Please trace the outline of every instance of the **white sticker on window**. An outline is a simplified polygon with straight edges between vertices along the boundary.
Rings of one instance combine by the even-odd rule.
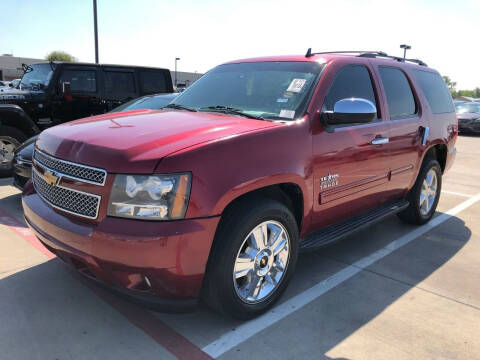
[[[292,119],[295,117],[295,111],[291,110],[281,110],[279,116],[282,117]]]
[[[288,88],[286,91],[288,91],[298,93],[302,91],[302,89],[306,82],[306,79],[293,79]]]

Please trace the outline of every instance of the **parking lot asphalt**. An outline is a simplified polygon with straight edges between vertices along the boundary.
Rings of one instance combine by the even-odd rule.
[[[442,194],[435,217],[430,223],[420,227],[410,226],[393,217],[320,251],[301,255],[296,273],[285,295],[272,311],[252,321],[243,323],[226,319],[200,305],[197,311],[185,314],[168,314],[149,311],[118,298],[72,272],[40,246],[23,222],[20,194],[11,184],[11,179],[0,179],[0,359],[208,359],[212,358],[235,359],[480,359],[480,136],[460,136],[457,142],[457,158],[453,167],[444,177]]]

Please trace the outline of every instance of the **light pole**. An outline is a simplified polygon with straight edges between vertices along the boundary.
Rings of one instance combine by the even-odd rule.
[[[175,60],[175,88],[177,85],[177,61],[181,59],[178,57],[176,57]]]
[[[412,48],[411,47],[410,45],[403,44],[399,46],[401,47],[399,48],[403,48],[404,50],[403,60],[407,59],[406,58],[406,51]]]
[[[94,21],[94,30],[95,50],[95,63],[99,63],[98,44],[98,38],[97,19],[97,1],[95,0],[93,0]]]

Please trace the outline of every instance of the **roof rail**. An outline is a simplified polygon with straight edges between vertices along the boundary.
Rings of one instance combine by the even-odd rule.
[[[405,59],[401,57],[387,55],[385,52],[381,52],[373,53],[375,52],[371,52],[367,53],[363,53],[357,56],[362,57],[366,57],[375,58],[380,57],[387,58],[395,60],[399,62],[408,62],[415,63],[422,66],[427,66],[427,64],[421,60],[417,59]]]
[[[309,48],[306,53],[305,57],[310,57],[314,55],[325,54],[355,54],[359,57],[378,58],[376,57],[382,58],[386,58],[395,60],[399,62],[410,62],[415,63],[422,66],[427,66],[427,64],[421,60],[417,59],[406,59],[399,57],[395,56],[391,56],[386,53],[382,51],[367,51],[363,50],[347,51],[340,51],[318,52],[312,52],[311,48]]]
[[[346,50],[338,51],[318,52],[312,52],[311,48],[309,48],[306,53],[305,57],[310,57],[314,55],[325,54],[360,54],[375,53],[388,55],[385,53],[380,51],[372,50],[374,51],[368,50],[360,50],[344,51]]]

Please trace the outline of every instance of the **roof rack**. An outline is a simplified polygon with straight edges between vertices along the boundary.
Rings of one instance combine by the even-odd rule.
[[[311,48],[309,48],[306,53],[305,57],[310,57],[314,55],[325,54],[356,54],[355,56],[361,57],[376,58],[386,58],[395,60],[399,62],[410,62],[415,63],[422,66],[427,66],[427,64],[421,60],[417,59],[406,59],[399,57],[395,56],[391,56],[386,53],[382,51],[364,51],[360,50],[352,51],[340,51],[318,52],[312,52]]]

